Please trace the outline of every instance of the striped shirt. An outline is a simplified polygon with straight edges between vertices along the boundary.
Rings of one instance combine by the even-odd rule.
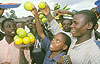
[[[75,46],[75,42],[70,46],[69,53],[70,59],[71,57],[72,64],[100,64],[100,50],[98,46],[96,44],[94,40],[95,40],[93,37],[92,38],[80,44],[76,45]]]

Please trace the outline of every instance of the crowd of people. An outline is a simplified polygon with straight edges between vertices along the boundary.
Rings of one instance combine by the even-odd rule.
[[[21,21],[24,19],[19,18],[15,19],[7,18],[2,21],[0,25],[1,25],[0,28],[2,31],[0,31],[0,64],[100,64],[100,42],[97,40],[100,39],[100,33],[97,31],[96,31],[98,27],[98,23],[97,22],[100,17],[99,13],[97,16],[97,13],[95,9],[93,10],[83,10],[79,11],[76,13],[64,10],[55,10],[53,14],[54,14],[55,18],[58,14],[60,18],[61,19],[56,19],[53,17],[52,16],[50,9],[50,8],[47,3],[46,6],[44,9],[39,9],[46,17],[48,20],[48,22],[46,23],[40,23],[38,11],[34,5],[33,8],[31,11],[31,13],[35,16],[24,17],[25,21]],[[19,28],[25,28],[26,25],[29,28],[30,32],[34,34],[36,39],[34,45],[28,48],[16,48],[14,45],[14,37],[16,34],[16,29]],[[72,19],[64,18],[63,15],[65,14],[70,14],[72,15]],[[0,8],[0,17],[1,17],[4,11],[4,9]],[[62,29],[59,25],[59,23],[61,23],[63,28]],[[35,20],[35,23],[33,23],[33,20]]]

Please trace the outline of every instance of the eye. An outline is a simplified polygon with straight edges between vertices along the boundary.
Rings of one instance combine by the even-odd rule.
[[[61,41],[58,40],[55,42],[59,43]]]
[[[14,28],[16,28],[16,25],[14,25]]]
[[[9,28],[10,28],[10,25],[6,26]]]

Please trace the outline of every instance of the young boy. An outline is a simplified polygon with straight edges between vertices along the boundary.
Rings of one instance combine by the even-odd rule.
[[[71,40],[69,36],[63,33],[59,33],[55,35],[52,41],[50,42],[49,38],[48,40],[47,38],[43,32],[39,19],[39,16],[37,11],[35,7],[33,7],[34,9],[32,11],[33,16],[34,15],[36,23],[37,30],[38,34],[41,38],[43,40],[42,43],[42,48],[44,48],[46,52],[45,58],[43,64],[52,64],[56,62],[59,56],[62,56],[66,54],[71,43]]]
[[[26,61],[24,61],[25,58],[24,55],[19,55],[22,54],[23,51],[17,48],[14,46],[14,42],[13,42],[14,41],[13,39],[16,34],[16,25],[13,19],[11,19],[9,18],[2,21],[2,31],[4,31],[5,32],[5,37],[3,38],[3,40],[0,41],[0,62],[1,64],[5,64],[6,63],[6,64],[27,64]],[[23,58],[23,61],[20,61]],[[26,54],[28,54],[26,53]],[[24,62],[23,62],[24,61]]]

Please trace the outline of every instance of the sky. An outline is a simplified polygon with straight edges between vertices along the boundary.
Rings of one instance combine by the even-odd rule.
[[[52,10],[55,3],[57,3],[61,5],[62,8],[64,5],[68,5],[68,6],[70,9],[71,12],[73,9],[80,11],[78,10],[90,9],[96,6],[95,4],[94,6],[94,2],[97,0],[0,0],[0,3],[21,3],[21,5],[17,8],[11,8],[9,11],[9,9],[4,11],[4,15],[3,13],[4,16],[8,11],[9,14],[10,10],[15,10],[15,15],[16,13],[17,17],[26,17],[30,15],[31,15],[33,14],[29,11],[26,11],[24,8],[24,4],[26,1],[30,1],[31,2],[38,8],[38,6],[39,2],[43,1],[47,3],[50,7]]]

